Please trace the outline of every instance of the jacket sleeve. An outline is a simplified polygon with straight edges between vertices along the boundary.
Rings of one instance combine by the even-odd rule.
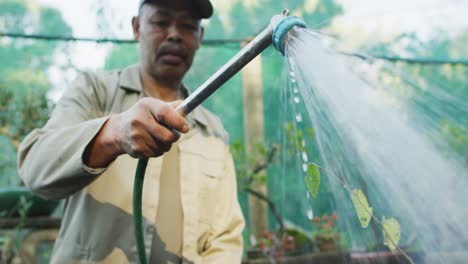
[[[221,193],[224,194],[222,199],[223,205],[219,207],[221,209],[217,215],[216,223],[214,226],[214,231],[213,238],[209,243],[207,250],[203,252],[202,259],[203,259],[202,263],[205,264],[228,263],[237,264],[241,263],[243,248],[242,232],[244,228],[245,224],[244,218],[238,201],[237,191],[237,187],[235,171],[232,155],[229,153],[226,163],[226,178],[221,187]]]
[[[65,198],[78,191],[93,181],[103,170],[93,170],[83,165],[82,158],[85,149],[108,119],[104,113],[106,90],[103,84],[97,81],[97,77],[93,79],[87,74],[81,74],[72,84],[57,104],[48,122],[43,128],[32,131],[21,143],[18,155],[18,165],[21,178],[30,190],[40,196],[47,199],[60,199]]]

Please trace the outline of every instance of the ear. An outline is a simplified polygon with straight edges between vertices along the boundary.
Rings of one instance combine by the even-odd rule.
[[[202,44],[204,35],[204,27],[201,26],[200,29],[200,36],[198,46],[199,48]]]
[[[137,42],[139,41],[140,33],[139,34],[140,23],[139,18],[138,16],[134,16],[132,19],[132,26],[134,38]]]

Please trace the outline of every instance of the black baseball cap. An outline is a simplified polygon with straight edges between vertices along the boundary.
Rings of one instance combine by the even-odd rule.
[[[202,18],[206,19],[211,17],[213,13],[213,7],[210,1],[211,0],[185,0],[191,3],[197,10],[201,17]],[[155,3],[159,1],[157,0],[140,0],[139,9],[141,8],[143,4],[152,2]]]

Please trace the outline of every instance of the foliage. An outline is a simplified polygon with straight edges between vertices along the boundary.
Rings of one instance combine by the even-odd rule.
[[[47,98],[47,93],[51,86],[46,72],[54,63],[55,53],[65,48],[56,42],[46,42],[17,39],[4,39],[0,40],[0,57],[7,62],[0,65],[0,143],[3,151],[0,156],[0,185],[17,183],[16,154],[19,143],[32,129],[43,126],[48,117],[49,105]],[[64,21],[60,12],[54,9],[40,6],[35,1],[17,0],[8,0],[0,2],[0,30],[17,33],[54,34],[65,36],[71,34],[71,29]]]
[[[16,33],[42,34],[54,34],[64,36],[71,35],[71,28],[65,23],[59,11],[54,9],[40,6],[35,1],[17,0],[8,0],[0,2],[0,30]],[[3,63],[0,68],[0,80],[4,83],[4,77],[9,75],[11,72],[19,69],[24,70],[31,69],[45,74],[44,70],[48,69],[54,62],[54,54],[56,50],[60,45],[56,42],[31,41],[18,39],[7,40],[3,39],[0,43],[0,57],[4,60],[10,63]]]
[[[260,241],[257,246],[263,253],[266,257],[271,258],[277,261],[283,256],[287,255],[288,252],[292,251],[296,248],[296,244],[293,236],[290,235],[286,232],[279,234],[272,233],[268,231],[265,231]]]
[[[137,46],[133,44],[128,44],[126,45],[120,45],[114,46],[109,54],[106,59],[104,68],[107,70],[112,70],[122,68],[127,66],[132,65],[138,62],[138,57]]]
[[[308,164],[307,172],[306,173],[305,178],[305,182],[312,197],[316,198],[317,197],[320,184],[320,172],[316,164]]]
[[[32,205],[32,202],[22,195],[19,200],[18,211],[20,215],[19,222],[17,226],[12,230],[4,234],[0,234],[0,263],[23,263],[24,261],[21,256],[20,252],[24,235],[24,231],[23,228],[26,222],[28,216],[28,212]]]
[[[265,184],[267,180],[265,170],[276,161],[279,146],[275,144],[263,144],[257,143],[248,153],[243,143],[238,140],[230,144],[230,149],[236,164],[236,174],[238,179],[240,190],[251,187]]]
[[[399,222],[395,219],[393,218],[387,219],[383,216],[382,222],[384,239],[384,243],[392,252],[396,252],[397,246],[400,240],[400,226]]]
[[[338,218],[338,214],[334,213],[330,216],[325,214],[320,217],[317,216],[312,219],[312,221],[314,224],[316,229],[315,234],[315,238],[318,242],[323,241],[330,241],[330,240],[338,242],[340,239],[340,233],[336,228],[336,222]]]
[[[465,156],[466,162],[468,162],[468,126],[463,125],[459,124],[454,124],[446,120],[441,122],[442,133],[444,137],[448,143],[450,147],[458,153]]]
[[[398,246],[400,239],[400,225],[398,221],[394,218],[386,219],[384,216],[381,222],[376,219],[373,213],[373,208],[369,204],[367,199],[362,190],[354,189],[351,193],[351,198],[360,222],[363,228],[367,228],[370,222],[373,218],[381,226],[383,235],[384,244],[393,252],[397,252],[397,250],[401,250]]]
[[[47,119],[49,110],[47,97],[46,99],[48,81],[43,74],[29,70],[19,70],[12,73],[7,77],[6,82],[10,87],[0,87],[0,99],[1,103],[0,124],[0,134],[9,138],[17,150],[21,140],[32,130],[43,125]]]
[[[244,38],[264,28],[269,22],[272,16],[278,14],[284,9],[289,9],[291,14],[302,17],[312,28],[321,28],[326,26],[330,23],[332,18],[342,13],[342,7],[333,0],[310,1],[296,0],[273,0],[259,1],[253,4],[247,4],[246,1],[235,1],[228,18],[225,19],[232,23],[236,23],[236,27],[230,27],[225,29],[225,36],[228,38]]]
[[[362,191],[363,190],[358,190],[356,189],[352,191],[351,196],[352,202],[355,208],[358,217],[362,227],[366,228],[371,220],[373,215],[373,208],[369,206],[368,200]]]

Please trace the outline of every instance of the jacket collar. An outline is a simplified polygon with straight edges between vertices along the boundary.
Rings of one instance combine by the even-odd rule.
[[[120,88],[136,92],[141,93],[143,89],[140,77],[140,68],[138,64],[136,64],[128,67],[122,70],[121,71],[120,75],[119,84]]]
[[[119,85],[120,88],[129,91],[137,92],[142,94],[143,88],[140,76],[140,66],[137,64],[128,67],[122,70],[120,74]],[[198,123],[206,128],[208,127],[208,121],[200,108],[195,108],[188,116],[189,119],[192,118]],[[190,93],[188,89],[183,84],[183,90],[184,98],[188,97]]]

